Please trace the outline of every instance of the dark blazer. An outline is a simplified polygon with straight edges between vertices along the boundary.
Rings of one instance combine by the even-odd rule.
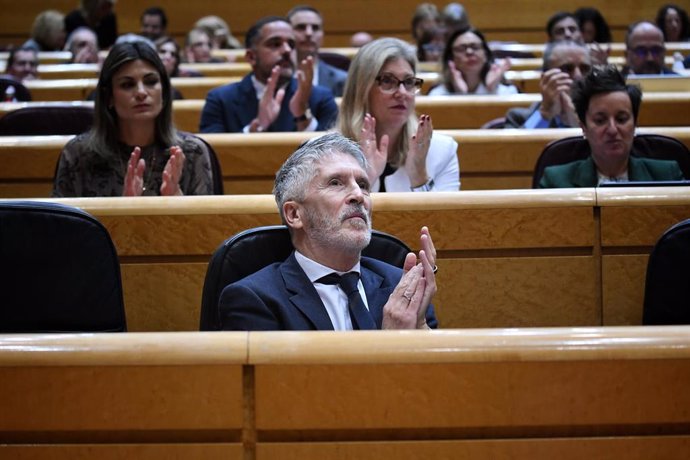
[[[201,115],[200,132],[204,133],[223,132],[240,132],[258,115],[258,102],[250,74],[239,82],[215,88],[209,92]],[[335,122],[338,113],[338,109],[331,91],[320,86],[313,86],[309,102],[309,106],[313,115],[318,121],[317,130],[325,130],[330,128]],[[278,118],[269,127],[267,131],[278,132],[291,132],[296,131],[296,124],[289,109],[289,102],[297,88],[297,82],[293,77],[287,87]]]
[[[227,286],[223,289],[219,302],[220,319],[223,330],[334,330],[326,309],[313,285],[299,265],[293,252],[286,261],[272,264],[249,276]],[[383,307],[402,276],[401,269],[372,258],[361,257],[361,275],[370,311],[378,328],[382,327]],[[438,327],[434,312],[431,306],[427,312],[427,324],[433,328]]]
[[[319,60],[318,67],[318,85],[331,89],[335,97],[342,97],[347,76],[347,72],[328,64],[322,60]]]
[[[595,165],[591,155],[584,159],[562,165],[546,167],[538,188],[564,188],[597,187],[598,178]],[[629,181],[659,181],[682,180],[683,176],[677,162],[672,160],[661,160],[629,156],[628,173]]]

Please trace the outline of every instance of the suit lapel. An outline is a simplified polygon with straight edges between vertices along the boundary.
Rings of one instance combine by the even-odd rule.
[[[365,291],[370,312],[378,329],[382,328],[382,314],[383,307],[388,300],[389,296],[393,289],[384,287],[383,288],[384,278],[370,269],[361,264],[361,278]]]
[[[575,187],[595,187],[598,183],[596,169],[591,155],[579,163],[573,175],[573,183]]]
[[[305,315],[313,325],[316,330],[335,330],[328,315],[327,311],[313,285],[297,262],[293,252],[284,263],[279,267],[282,274],[286,287],[290,294],[289,300],[293,306]]]
[[[644,161],[640,159],[630,156],[629,158],[628,173],[628,177],[629,181],[650,181],[654,180],[647,167]]]

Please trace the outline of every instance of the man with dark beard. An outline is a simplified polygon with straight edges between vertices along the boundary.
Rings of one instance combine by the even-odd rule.
[[[283,262],[273,264],[224,288],[219,301],[220,321],[224,330],[341,330],[364,329],[426,329],[437,325],[431,301],[436,291],[435,270],[435,250],[427,228],[421,229],[419,260],[414,253],[408,253],[403,270],[381,261],[361,256],[361,252],[369,243],[371,236],[371,200],[366,160],[358,144],[337,133],[330,133],[306,143],[290,156],[276,175],[274,194],[283,222],[287,225],[295,251]]]
[[[332,93],[329,89],[313,85],[313,60],[310,56],[301,61],[296,72],[295,36],[291,25],[284,18],[273,16],[261,19],[250,28],[245,36],[246,58],[254,70],[239,82],[216,88],[208,93],[201,116],[200,131],[205,133],[218,132],[307,131],[324,130],[332,125],[337,117],[337,107]]]

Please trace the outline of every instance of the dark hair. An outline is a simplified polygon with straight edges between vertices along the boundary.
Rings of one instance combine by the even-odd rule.
[[[306,5],[297,5],[289,10],[286,16],[288,23],[294,15],[300,12],[312,12],[319,16],[319,18],[323,19],[320,11],[313,7]]]
[[[577,19],[572,13],[560,11],[556,13],[549,18],[546,25],[546,32],[550,40],[553,40],[552,29],[556,24],[564,19],[568,18],[572,18],[577,23]]]
[[[245,48],[248,49],[253,48],[259,35],[261,30],[264,25],[275,22],[284,22],[290,25],[289,21],[285,17],[279,16],[267,16],[260,19],[251,26],[248,30],[245,35]]]
[[[163,36],[154,41],[157,52],[163,44],[171,43],[175,46],[175,50],[174,55],[176,58],[176,64],[170,77],[177,77],[179,74],[179,67],[181,59],[180,56],[180,48],[176,40],[169,36]]]
[[[140,22],[144,21],[143,20],[144,16],[148,15],[153,16],[159,16],[161,20],[161,25],[164,30],[167,26],[167,18],[166,14],[162,8],[158,7],[149,7],[143,12],[140,18]]]
[[[444,38],[445,34],[445,29],[438,27],[434,27],[433,29],[427,30],[419,38],[417,42],[417,46],[416,55],[419,62],[427,61],[426,56],[427,51],[424,49],[424,45],[431,43],[436,38]]]
[[[484,66],[482,67],[480,75],[482,82],[485,82],[486,75],[487,75],[493,62],[493,54],[482,32],[472,27],[466,27],[455,30],[451,33],[446,41],[445,48],[442,57],[442,72],[444,83],[443,83],[447,90],[452,93],[454,92],[452,84],[452,76],[448,62],[453,59],[453,43],[457,37],[466,33],[470,32],[476,35],[481,41],[486,59]]]
[[[419,23],[427,19],[431,19],[440,24],[441,20],[441,16],[437,8],[434,4],[428,3],[423,3],[418,5],[412,18],[411,25],[412,34],[413,38],[417,39],[420,38],[416,36],[416,28]]]
[[[596,95],[600,94],[623,91],[627,93],[630,99],[635,123],[636,125],[640,106],[642,94],[640,88],[636,85],[628,85],[620,71],[613,65],[608,65],[604,66],[594,66],[591,72],[581,79],[574,82],[571,91],[571,97],[580,121],[586,126],[586,113],[588,109],[591,98]]]
[[[680,39],[684,40],[690,37],[690,21],[688,17],[688,13],[677,5],[673,4],[666,4],[659,9],[656,18],[656,24],[662,31],[664,35],[664,41],[668,40],[665,29],[665,19],[669,9],[674,9],[677,11],[681,21]]]
[[[31,52],[37,59],[38,53],[35,48],[25,46],[21,46],[23,47],[14,48],[10,50],[6,64],[6,71],[11,68],[14,63],[16,53],[23,52]]]
[[[602,14],[595,8],[584,7],[578,9],[573,13],[578,23],[581,30],[583,30],[584,23],[592,22],[596,31],[595,34],[594,41],[598,43],[609,43],[612,41],[612,37],[609,26]]]
[[[117,114],[111,103],[113,92],[113,78],[116,72],[124,65],[137,60],[142,60],[152,65],[158,71],[162,87],[162,109],[155,122],[155,142],[162,146],[170,146],[179,142],[172,120],[172,102],[171,83],[163,64],[154,48],[143,42],[127,42],[114,45],[103,63],[96,90],[95,105],[95,116],[93,128],[89,133],[88,142],[90,149],[106,159],[113,156],[119,141],[118,134],[118,126],[119,122]]]

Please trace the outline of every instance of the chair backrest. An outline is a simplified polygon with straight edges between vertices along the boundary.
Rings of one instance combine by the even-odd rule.
[[[221,330],[218,304],[221,292],[225,286],[241,279],[273,263],[285,261],[294,250],[287,227],[283,225],[253,228],[234,235],[223,242],[214,252],[209,263],[203,288],[200,325],[200,330],[205,331]],[[410,248],[397,238],[374,229],[370,243],[361,255],[381,260],[402,268],[406,255],[410,252]]]
[[[206,146],[208,150],[210,157],[211,167],[213,178],[213,195],[224,195],[224,190],[223,177],[221,167],[216,153],[211,144],[202,138],[198,137]]]
[[[350,58],[344,55],[338,53],[328,52],[319,52],[319,59],[327,63],[332,66],[347,72],[349,68],[351,62]]]
[[[657,134],[637,134],[633,142],[633,155],[641,157],[677,161],[684,177],[690,180],[690,150],[681,142],[674,138]],[[589,156],[591,152],[588,141],[580,136],[573,136],[553,141],[544,148],[536,163],[533,175],[532,187],[537,188],[546,167],[564,164],[583,159]]]
[[[117,332],[126,330],[126,323],[119,263],[115,248],[105,227],[92,216],[76,208],[54,203],[15,201],[0,201],[0,265],[2,273],[0,277],[0,333],[31,332]]]
[[[690,324],[690,283],[688,283],[688,272],[690,265],[690,218],[673,226],[665,232],[655,245],[649,257],[647,268],[644,300],[643,319],[643,324],[648,325],[681,324]]]
[[[8,87],[13,87],[14,91],[13,98],[16,101],[23,102],[27,102],[32,100],[32,98],[29,90],[20,82],[11,78],[5,77],[0,77],[0,100],[4,101],[4,100]]]
[[[65,135],[80,134],[92,128],[94,120],[94,111],[92,107],[66,105],[52,105],[20,108],[10,112],[0,119],[0,135],[8,136],[37,135]]]
[[[479,129],[504,129],[506,124],[506,118],[504,117],[500,117],[490,120],[482,125]]]

